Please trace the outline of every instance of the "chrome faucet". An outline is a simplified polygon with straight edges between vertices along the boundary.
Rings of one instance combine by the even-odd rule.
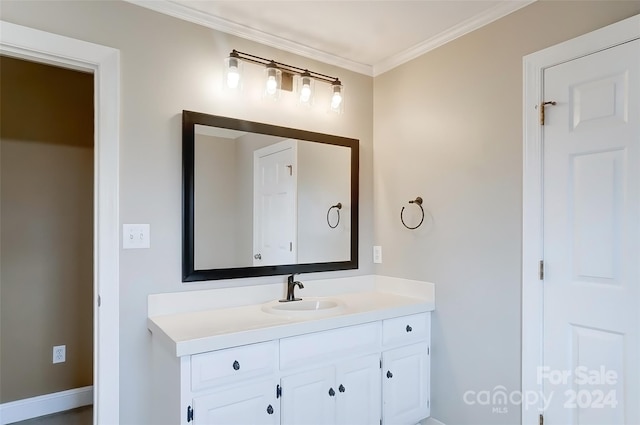
[[[300,289],[304,289],[304,285],[300,282],[294,280],[295,273],[287,277],[287,290],[286,299],[281,299],[280,302],[284,302],[299,301],[302,299],[300,298],[296,298],[294,294],[296,284]]]

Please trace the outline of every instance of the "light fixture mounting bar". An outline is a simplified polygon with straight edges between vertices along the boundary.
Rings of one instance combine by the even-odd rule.
[[[306,69],[264,58],[233,49],[229,56],[235,58],[249,62],[263,65],[274,64],[284,72],[291,74],[300,74],[307,73],[314,79],[323,81],[329,83],[333,83],[340,82],[339,78],[316,72]]]

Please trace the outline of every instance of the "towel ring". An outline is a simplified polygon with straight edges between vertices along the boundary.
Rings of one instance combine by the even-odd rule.
[[[409,201],[409,204],[416,204],[420,207],[422,215],[420,222],[414,227],[410,227],[405,223],[403,218],[403,214],[405,207],[403,206],[401,210],[400,216],[402,224],[408,229],[412,230],[416,229],[421,226],[424,220],[425,214],[423,206],[422,208],[423,199],[420,197],[418,197],[414,200]]]
[[[342,208],[342,204],[341,203],[337,203],[337,204],[332,206],[328,209],[326,219],[327,217],[327,223],[329,227],[333,229],[337,227],[339,225],[340,219],[340,209]],[[337,216],[337,220],[335,225],[331,225],[329,218],[330,213],[332,209],[336,208]]]

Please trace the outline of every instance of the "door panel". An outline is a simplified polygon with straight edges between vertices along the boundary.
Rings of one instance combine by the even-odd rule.
[[[297,260],[297,225],[296,212],[297,204],[296,175],[297,171],[296,156],[296,142],[291,139],[254,151],[254,266],[260,266],[286,264],[295,264]]]
[[[616,47],[549,68],[544,73],[544,100],[557,102],[555,106],[548,106],[543,129],[544,173],[543,191],[544,253],[544,330],[543,365],[537,373],[550,404],[545,412],[546,424],[624,424],[639,423],[640,375],[639,309],[640,303],[640,119],[640,41],[636,40]]]
[[[573,263],[573,279],[576,284],[592,283],[607,284],[620,283],[620,265],[617,261],[620,254],[621,228],[618,224],[622,221],[623,200],[621,191],[616,189],[623,187],[626,174],[625,150],[616,150],[574,155],[570,160],[569,168],[571,173],[569,190],[573,195],[569,205],[570,211],[569,222],[573,222],[573,243],[571,247],[571,259]]]
[[[336,385],[338,386],[336,400],[336,409],[337,425],[370,425],[379,422],[381,417],[380,370],[380,358],[379,353],[339,363],[336,373]]]
[[[335,423],[335,397],[338,391],[334,386],[335,370],[332,366],[307,372],[299,373],[281,378],[282,386],[281,409],[282,414],[281,425],[323,425]],[[332,389],[333,397],[328,393]]]
[[[584,131],[597,130],[604,125],[612,125],[627,122],[628,116],[628,86],[627,82],[629,77],[628,69],[613,75],[598,75],[591,80],[576,83],[569,87],[570,128],[575,131]]]
[[[429,373],[428,347],[426,343],[420,343],[384,352],[383,357],[382,379],[383,413],[383,423],[387,425],[412,424],[428,416],[430,411],[429,404],[429,384],[430,380]]]

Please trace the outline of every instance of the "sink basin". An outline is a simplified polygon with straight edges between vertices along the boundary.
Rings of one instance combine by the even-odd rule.
[[[262,310],[267,313],[294,316],[316,316],[326,314],[334,314],[339,312],[344,309],[345,305],[341,300],[333,298],[306,298],[299,301],[284,302],[274,301],[263,305]]]

